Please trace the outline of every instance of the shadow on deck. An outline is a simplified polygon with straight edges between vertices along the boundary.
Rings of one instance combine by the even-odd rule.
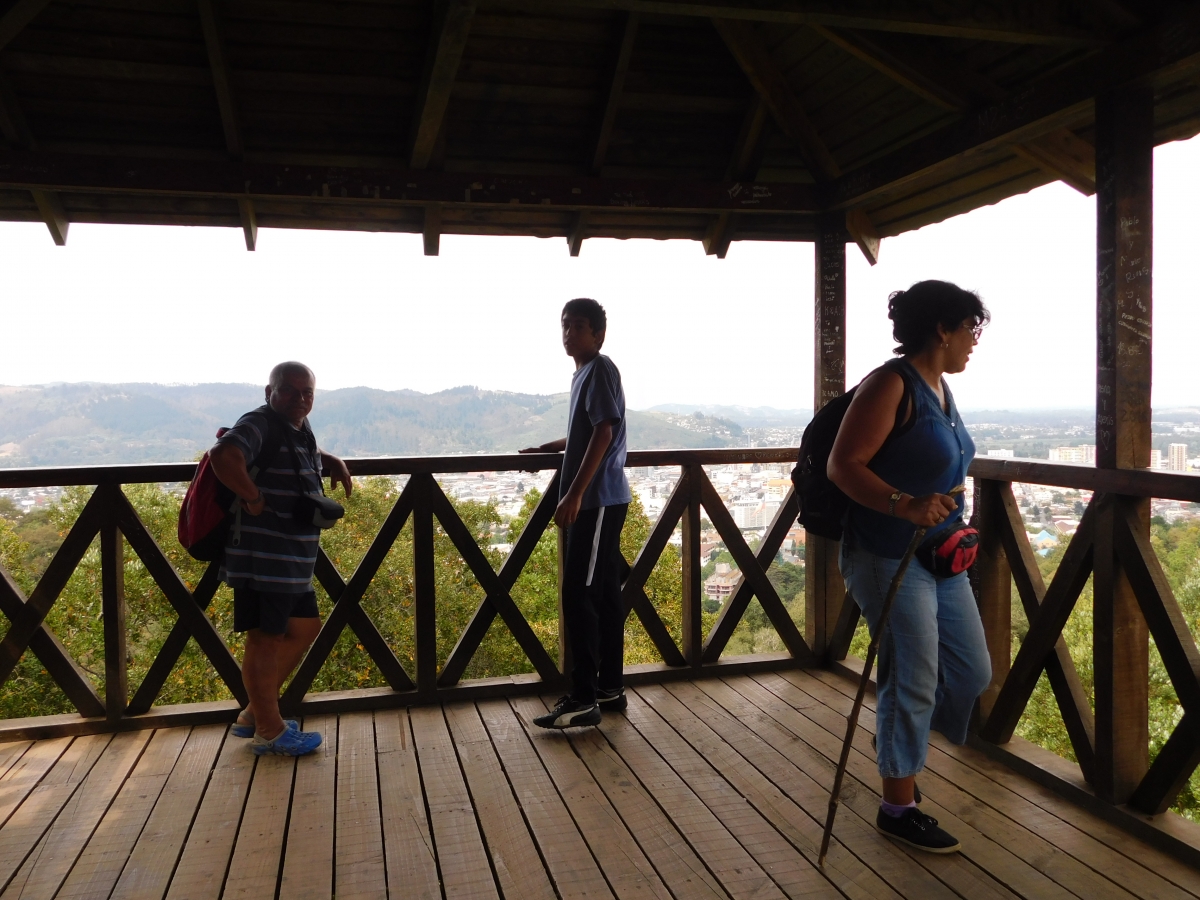
[[[873,831],[878,784],[870,742],[875,717],[864,708],[826,870],[816,868],[816,853],[853,684],[831,672],[792,672],[637,687],[626,715],[608,715],[600,727],[559,734],[534,730],[527,721],[545,707],[536,697],[309,718],[304,725],[325,733],[322,750],[304,759],[256,758],[221,725],[0,744],[0,873],[4,897],[138,898],[305,897],[502,898],[818,898],[1199,898],[1200,873],[981,755],[935,738],[921,782],[926,810],[963,841],[963,854],[942,858],[900,848]]]

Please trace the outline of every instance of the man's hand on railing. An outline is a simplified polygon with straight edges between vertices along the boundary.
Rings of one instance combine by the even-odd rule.
[[[329,473],[330,481],[330,491],[333,491],[335,484],[341,484],[348,499],[352,492],[352,480],[346,463],[340,458],[330,453],[322,452],[322,459],[325,470]]]

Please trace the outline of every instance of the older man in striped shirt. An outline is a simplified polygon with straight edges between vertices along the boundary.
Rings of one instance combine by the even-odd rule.
[[[285,722],[279,713],[279,690],[318,634],[321,625],[312,580],[319,543],[319,528],[295,519],[291,513],[301,495],[321,493],[321,468],[330,472],[330,487],[339,482],[349,497],[353,483],[342,459],[319,450],[307,420],[315,395],[315,376],[305,364],[287,361],[274,367],[265,391],[267,404],[242,416],[233,428],[223,434],[208,455],[216,476],[242,500],[241,523],[227,538],[223,576],[234,591],[234,629],[247,635],[242,671],[249,702],[234,728],[234,734],[253,738],[252,749],[256,754],[304,755],[320,745],[321,735],[299,731],[293,719]],[[258,459],[263,471],[252,468]]]

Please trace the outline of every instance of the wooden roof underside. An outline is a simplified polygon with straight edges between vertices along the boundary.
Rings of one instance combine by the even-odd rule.
[[[848,216],[856,237],[896,235],[1061,178],[1086,193],[1094,189],[1093,100],[1097,93],[1139,80],[1155,85],[1158,143],[1200,132],[1200,8],[1142,0],[1020,0],[983,4],[969,17],[949,0],[133,0],[8,0],[0,28],[0,220],[44,221],[61,243],[71,222],[241,226],[252,248],[257,226],[424,232],[427,252],[436,252],[440,233],[566,236],[574,253],[586,236],[698,239],[720,256],[733,239],[811,240],[821,215]]]

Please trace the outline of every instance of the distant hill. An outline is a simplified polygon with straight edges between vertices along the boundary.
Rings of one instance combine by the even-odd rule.
[[[771,407],[751,407],[731,405],[662,404],[650,408],[651,412],[679,415],[699,415],[730,421],[744,428],[762,428],[803,427],[812,419],[812,409],[778,409]]]
[[[263,387],[243,384],[162,385],[85,383],[0,388],[0,466],[75,465],[190,460],[212,444],[218,426],[233,424],[239,415],[263,402]],[[559,437],[565,433],[568,395],[531,395],[460,387],[432,394],[353,388],[319,392],[311,422],[324,448],[344,456],[414,455],[512,451]],[[735,423],[688,418],[680,428],[678,416],[649,412],[629,411],[629,447],[639,449],[739,446],[746,443]]]

